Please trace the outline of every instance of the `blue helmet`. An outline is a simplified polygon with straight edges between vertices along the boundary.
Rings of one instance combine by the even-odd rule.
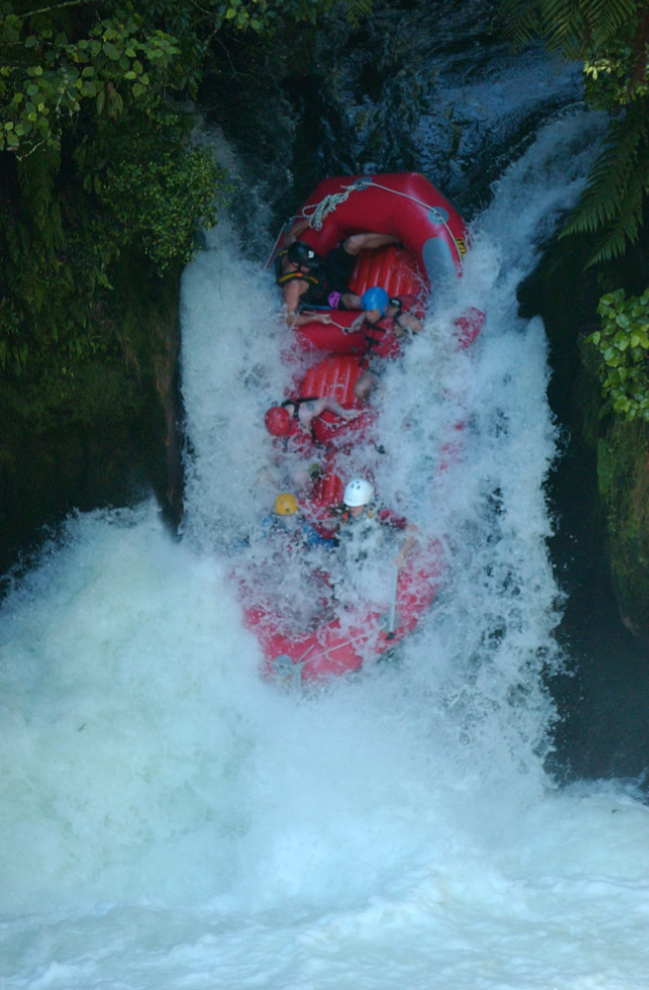
[[[382,288],[377,286],[366,290],[361,297],[361,306],[363,310],[379,310],[381,316],[385,315],[390,302],[389,294]]]

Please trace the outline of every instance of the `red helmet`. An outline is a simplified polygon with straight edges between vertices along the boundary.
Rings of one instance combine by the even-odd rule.
[[[290,431],[291,417],[287,409],[281,406],[273,406],[265,413],[265,424],[268,431],[272,436],[286,436]]]

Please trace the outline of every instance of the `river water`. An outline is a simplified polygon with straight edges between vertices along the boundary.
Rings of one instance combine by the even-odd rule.
[[[551,117],[496,181],[491,200],[472,220],[473,247],[462,281],[437,300],[423,333],[381,381],[382,426],[387,452],[376,466],[379,482],[445,550],[444,585],[431,613],[397,658],[306,696],[281,691],[258,678],[259,648],[244,627],[229,577],[232,552],[268,510],[275,489],[260,413],[281,393],[285,372],[277,355],[286,342],[271,276],[240,255],[236,234],[226,219],[185,274],[183,294],[183,391],[187,414],[187,513],[180,541],[166,532],[155,504],[78,516],[6,598],[1,613],[0,987],[7,988],[350,990],[483,990],[630,990],[649,986],[645,937],[649,918],[649,810],[628,782],[587,782],[559,788],[545,770],[555,712],[542,680],[563,662],[552,635],[563,604],[548,561],[545,541],[552,528],[542,486],[558,445],[545,397],[548,373],[543,323],[517,317],[516,287],[532,268],[540,248],[579,192],[601,130],[597,119],[575,109]],[[449,341],[451,321],[469,304],[486,311],[484,332],[469,352],[458,352]],[[461,446],[444,471],[437,472],[444,445],[463,422]]]

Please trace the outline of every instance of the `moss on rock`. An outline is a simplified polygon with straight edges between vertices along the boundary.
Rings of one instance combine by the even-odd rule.
[[[633,633],[646,635],[649,631],[649,426],[643,423],[624,423],[615,421],[597,447],[599,491],[606,511],[608,546],[613,580],[623,622]]]
[[[122,346],[77,362],[67,375],[55,363],[36,379],[25,375],[0,398],[0,574],[12,564],[18,551],[34,542],[42,525],[50,526],[74,509],[85,511],[98,507],[126,505],[154,491],[167,517],[176,524],[182,511],[181,413],[178,387],[180,265],[162,280],[144,258],[132,255],[113,272],[114,290],[102,319],[110,322]]]

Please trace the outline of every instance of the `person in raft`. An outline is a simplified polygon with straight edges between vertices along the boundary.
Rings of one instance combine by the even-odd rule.
[[[423,328],[422,320],[412,311],[418,306],[419,301],[416,296],[407,295],[391,298],[384,288],[377,286],[365,290],[360,300],[363,311],[351,325],[350,331],[365,331],[366,350],[365,359],[368,365],[372,357],[395,357],[399,351],[399,340],[405,336],[419,333]],[[374,362],[371,370],[366,368],[355,383],[354,394],[360,401],[366,401],[375,387],[381,368]]]
[[[417,542],[417,527],[376,500],[374,486],[364,478],[351,479],[345,488],[342,504],[331,511],[338,517],[337,540],[349,561],[360,564],[374,551],[380,548],[383,543],[386,529],[406,532],[406,540],[392,563],[400,570]]]
[[[423,329],[423,321],[414,314],[419,302],[416,296],[408,295],[390,297],[385,289],[379,286],[375,286],[366,290],[360,298],[360,307],[363,311],[352,323],[350,330],[358,331],[362,329],[364,324],[374,327],[384,324],[380,329],[393,332],[397,338],[418,333]]]
[[[265,413],[265,425],[271,436],[289,438],[296,436],[305,435],[314,441],[313,420],[326,411],[331,412],[347,422],[361,415],[362,410],[352,409],[346,409],[336,400],[327,396],[319,398],[315,397],[297,398],[284,401],[281,405],[272,407]]]
[[[397,238],[390,235],[367,233],[352,235],[331,250],[325,259],[320,258],[311,246],[295,238],[295,227],[289,236],[290,243],[278,252],[275,260],[276,284],[282,289],[287,322],[290,327],[296,327],[312,321],[331,323],[331,313],[303,313],[304,309],[315,306],[327,306],[333,309],[361,309],[361,298],[348,288],[360,250],[370,249],[397,242]]]
[[[321,546],[332,548],[334,544],[333,537],[325,538],[306,520],[300,509],[295,495],[289,492],[282,492],[274,499],[273,513],[265,519],[262,525],[266,535],[272,539],[278,537],[288,541],[290,545],[306,547]]]

